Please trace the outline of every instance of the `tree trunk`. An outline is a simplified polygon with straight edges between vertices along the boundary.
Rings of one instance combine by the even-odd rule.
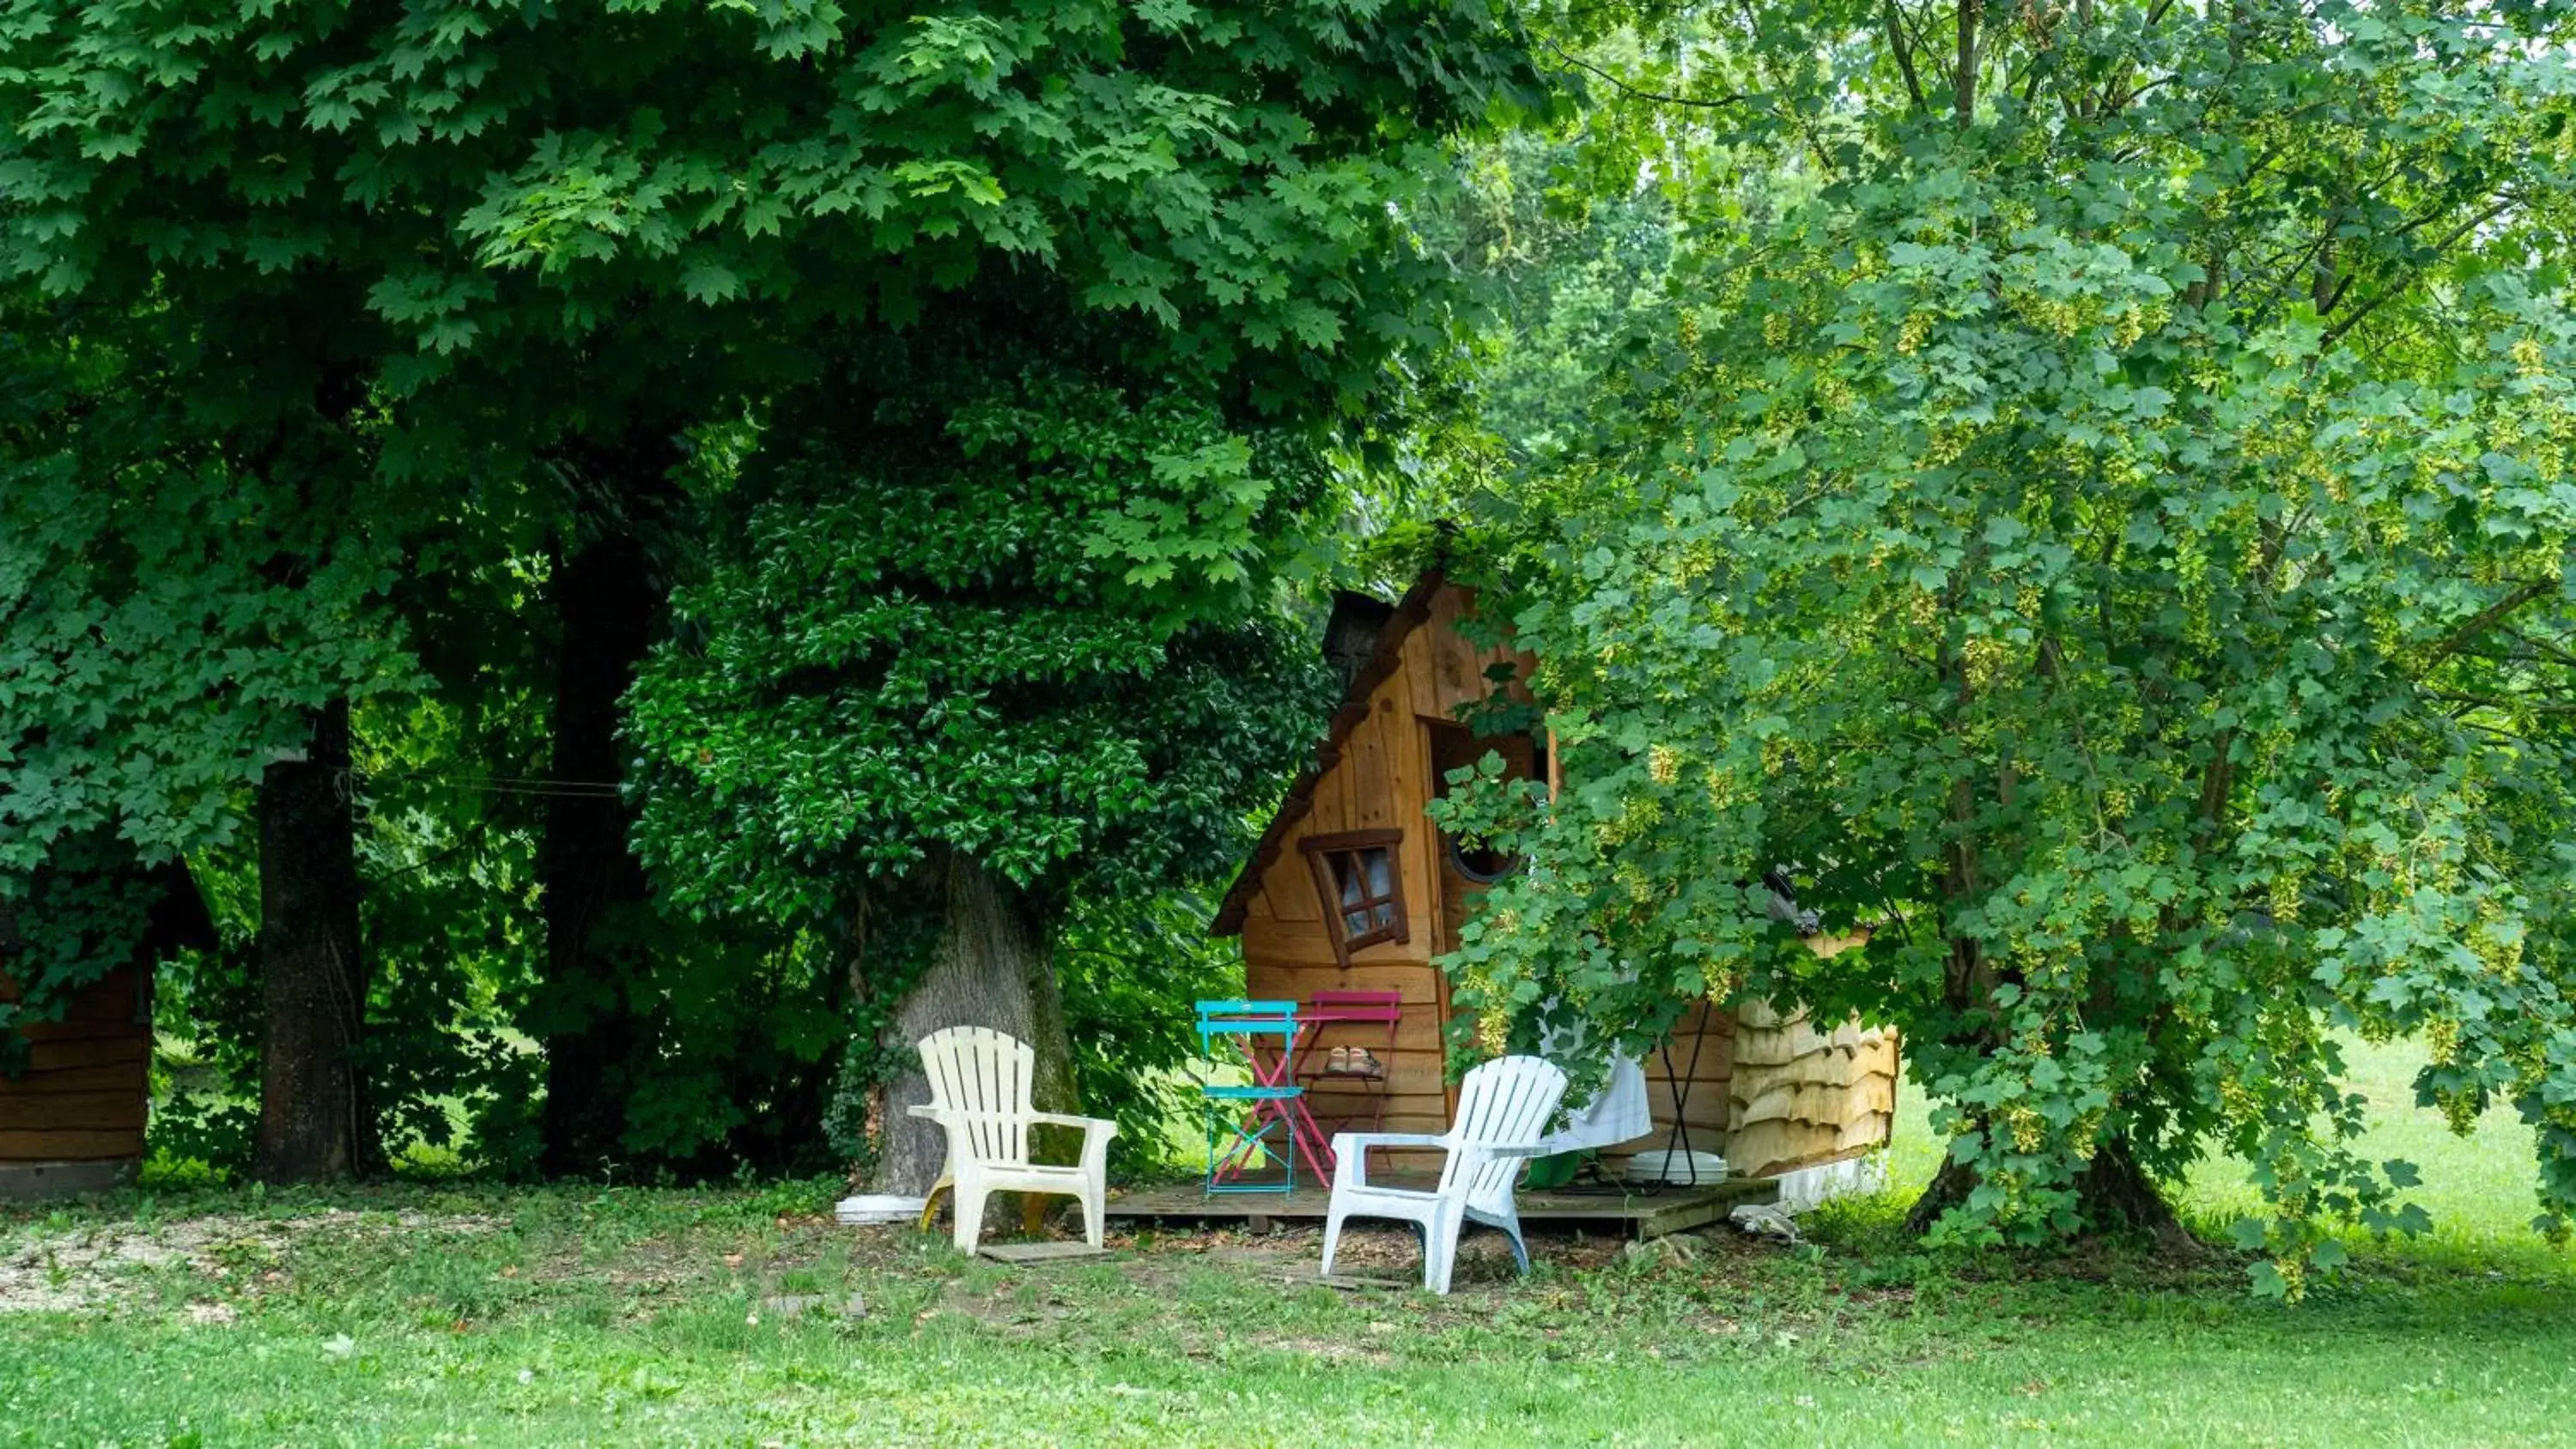
[[[611,912],[650,910],[650,882],[628,846],[630,811],[618,797],[564,792],[547,798],[539,856],[547,939],[547,970],[540,1022],[547,1026],[542,1169],[552,1176],[596,1173],[621,1156],[631,1061],[639,1042],[631,988],[637,970],[635,942],[602,941],[598,926]],[[554,589],[561,634],[552,717],[552,777],[563,782],[615,782],[623,778],[618,743],[619,703],[650,643],[660,601],[644,546],[629,535],[611,535],[562,562]]]
[[[2201,1251],[2153,1180],[2145,1173],[2123,1142],[2116,1140],[2103,1144],[2077,1182],[2078,1206],[2089,1234],[2104,1236],[2135,1236],[2150,1239],[2161,1252],[2171,1256],[2195,1256]],[[1949,1208],[1963,1204],[1979,1182],[1974,1168],[1945,1157],[1941,1168],[1910,1211],[1906,1227],[1916,1233],[1928,1231]]]
[[[355,819],[349,782],[350,730],[348,703],[343,699],[327,705],[316,717],[306,759],[269,765],[259,789],[261,923],[259,937],[263,1001],[261,1102],[254,1164],[261,1181],[300,1184],[347,1177],[373,1159],[358,1058],[367,986],[360,939],[360,887],[354,855]]]
[[[907,1116],[906,1107],[929,1102],[928,1084],[911,1049],[919,1039],[948,1026],[985,1026],[1032,1044],[1036,1052],[1034,1092],[1038,1109],[1068,1113],[1076,1108],[1070,1041],[1043,913],[1028,895],[968,858],[951,853],[935,867],[943,897],[943,921],[925,972],[896,1011],[888,1045],[905,1064],[884,1086],[883,1139],[870,1186],[877,1192],[915,1197],[927,1195],[945,1161],[946,1139],[934,1125]]]

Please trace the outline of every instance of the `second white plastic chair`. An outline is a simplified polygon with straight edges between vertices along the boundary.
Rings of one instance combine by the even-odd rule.
[[[1497,1228],[1508,1236],[1517,1266],[1525,1273],[1530,1265],[1516,1214],[1514,1185],[1527,1160],[1541,1154],[1544,1136],[1566,1090],[1566,1077],[1558,1067],[1537,1057],[1513,1056],[1487,1062],[1469,1071],[1462,1081],[1456,1118],[1447,1134],[1342,1133],[1333,1138],[1335,1173],[1324,1236],[1322,1273],[1331,1274],[1342,1228],[1349,1217],[1387,1218],[1415,1223],[1424,1240],[1424,1285],[1434,1293],[1447,1294],[1463,1224],[1473,1222]],[[1428,1191],[1371,1185],[1366,1179],[1366,1150],[1389,1147],[1440,1149],[1448,1154],[1437,1187]]]

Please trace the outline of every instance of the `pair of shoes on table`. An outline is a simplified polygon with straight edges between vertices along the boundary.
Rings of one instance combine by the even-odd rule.
[[[1328,1053],[1326,1075],[1378,1077],[1385,1075],[1383,1066],[1368,1049],[1361,1047],[1335,1047]]]

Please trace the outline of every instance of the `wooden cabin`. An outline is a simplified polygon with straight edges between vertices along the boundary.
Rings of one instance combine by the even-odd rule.
[[[16,1028],[27,1041],[24,1063],[15,1075],[0,1075],[0,1198],[57,1195],[96,1190],[130,1180],[143,1160],[150,1099],[154,962],[179,949],[213,947],[216,935],[202,899],[186,869],[173,864],[151,874],[160,893],[144,942],[134,958],[70,998],[60,1019]],[[23,947],[12,918],[0,911],[0,1004],[20,1000],[20,987],[5,974],[10,954]]]
[[[1352,594],[1339,597],[1324,646],[1347,685],[1314,764],[1301,774],[1220,908],[1214,929],[1240,939],[1250,998],[1311,1002],[1320,992],[1400,992],[1403,1015],[1393,1025],[1335,1021],[1317,1029],[1303,1081],[1313,1113],[1326,1124],[1383,1121],[1383,1131],[1445,1131],[1455,1099],[1444,1068],[1444,1034],[1451,1012],[1449,982],[1433,961],[1455,949],[1475,896],[1509,864],[1465,850],[1431,825],[1424,807],[1446,790],[1445,775],[1496,750],[1514,775],[1555,781],[1543,736],[1478,733],[1460,718],[1499,689],[1524,702],[1530,658],[1475,644],[1459,626],[1472,612],[1472,595],[1431,572],[1393,606]],[[1898,1062],[1894,1034],[1853,1024],[1827,1030],[1755,1002],[1732,1010],[1703,1005],[1686,1015],[1670,1041],[1643,1061],[1655,1131],[1602,1153],[1608,1161],[1676,1145],[1727,1157],[1731,1174],[1772,1177],[1804,1172],[1818,1185],[1845,1181],[1891,1134]],[[1332,1077],[1310,1067],[1335,1045],[1366,1047],[1386,1065],[1382,1081]],[[1809,944],[1825,952],[1861,945],[1866,935]],[[1789,1198],[1820,1195],[1784,1184]]]

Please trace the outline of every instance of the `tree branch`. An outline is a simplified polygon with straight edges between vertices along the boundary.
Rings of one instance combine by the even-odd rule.
[[[1977,96],[1978,26],[1983,0],[1958,0],[1957,13],[1956,73],[1954,79],[1955,112],[1959,126],[1964,130],[1973,124]]]
[[[2576,656],[2557,643],[2537,638],[2520,630],[2510,630],[2511,636],[2528,647],[2565,666],[2576,667]]]
[[[2559,588],[2559,580],[2552,578],[2525,582],[2459,626],[2433,647],[2426,657],[2425,664],[2428,668],[2461,651],[2508,615]]]
[[[1915,111],[1919,114],[1928,112],[1929,106],[1913,60],[1912,48],[1908,43],[1902,22],[1897,0],[1884,0],[1883,12],[1893,51]]]
[[[1608,70],[1570,54],[1552,40],[1541,37],[1540,42],[1568,66],[1597,78],[1630,99],[1694,108],[1721,109],[1740,104],[1747,98],[1740,92],[1709,98],[1682,97],[1646,90],[1631,85]]]
[[[2432,698],[2458,703],[2464,709],[2489,708],[2542,716],[2562,716],[2576,713],[2576,703],[2558,702],[2543,702],[2507,696],[2483,695],[2442,691],[2426,691]]]
[[[2419,268],[2361,304],[2326,330],[2319,339],[2321,347],[2332,345],[2385,303],[2407,292],[2424,273]],[[2426,262],[2436,260],[2472,232],[2510,210],[2514,202],[2509,198],[2479,212],[2430,247]]]

